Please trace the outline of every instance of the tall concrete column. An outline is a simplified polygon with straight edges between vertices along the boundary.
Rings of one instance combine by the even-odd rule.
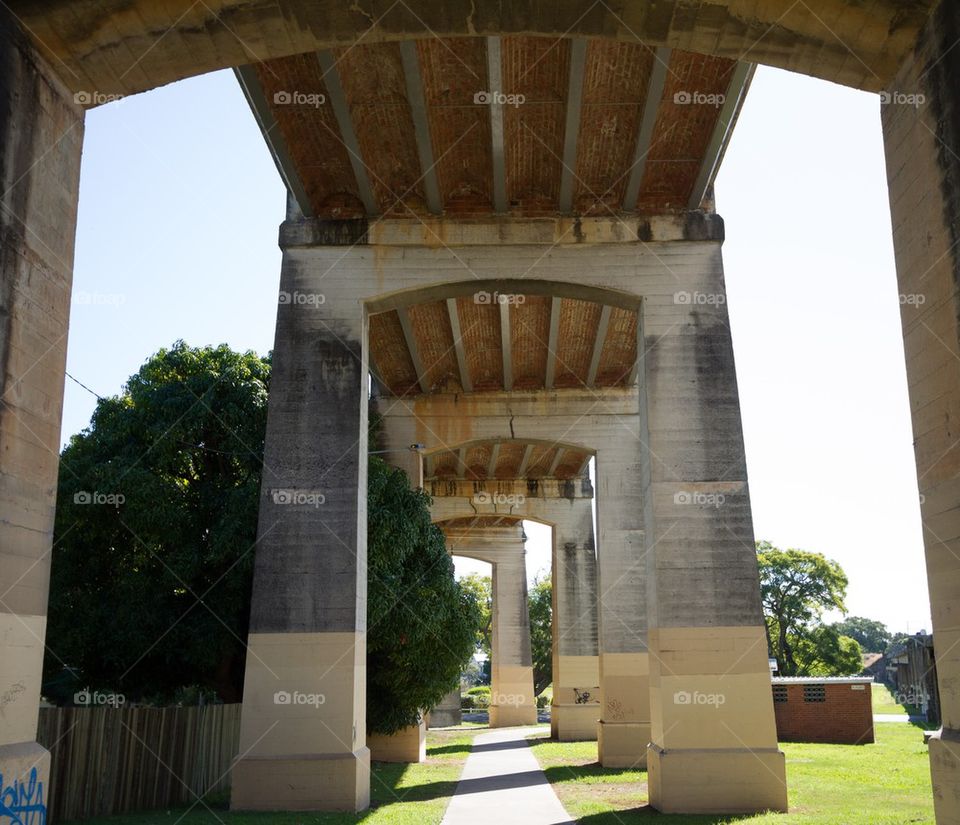
[[[674,272],[680,290],[706,297],[690,303],[683,295],[644,301],[644,357],[641,407],[648,410],[642,455],[651,491],[643,497],[649,512],[646,555],[648,570],[651,732],[648,760],[650,803],[662,812],[742,812],[787,809],[784,755],[778,750],[747,479],[731,336],[726,308],[720,243],[711,243],[697,268]]]
[[[233,809],[295,810],[361,810],[369,805],[369,757],[365,721],[367,373],[363,365],[366,334],[359,304],[326,293],[323,299],[281,300],[277,317],[240,736],[240,756],[233,770]],[[313,296],[319,282],[293,249],[284,253],[280,294]]]
[[[558,518],[553,528],[552,576],[553,580],[553,696],[551,708],[551,734],[560,741],[596,740],[600,708],[598,634],[597,567],[592,505],[592,497],[557,501],[557,508],[569,505],[568,511]]]
[[[645,767],[650,731],[649,662],[647,632],[647,605],[646,540],[644,504],[644,477],[640,459],[641,440],[625,428],[619,435],[623,443],[607,443],[598,448],[596,461],[597,483],[599,637],[601,713],[598,729],[598,759],[604,767]]]
[[[535,724],[537,715],[534,692],[525,556],[522,542],[518,540],[517,545],[512,551],[502,552],[493,564],[492,577],[492,639],[491,694],[489,717],[491,727]]]
[[[31,44],[6,7],[0,9],[0,583],[0,657],[0,770],[5,794],[10,787],[16,798],[14,816],[31,817],[31,811],[47,811],[49,780],[49,754],[36,741],[46,622],[50,559],[56,499],[59,447],[84,113]]]
[[[960,822],[960,471],[960,451],[956,421],[960,412],[960,189],[960,59],[960,8],[954,3],[942,2],[921,34],[917,47],[881,100],[881,108],[908,383],[921,504],[922,520],[943,726],[930,740],[929,747],[936,818],[939,823]]]

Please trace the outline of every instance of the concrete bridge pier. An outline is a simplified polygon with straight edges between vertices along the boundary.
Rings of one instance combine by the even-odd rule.
[[[529,620],[525,552],[521,537],[514,538],[514,546],[500,556],[493,564],[492,634],[491,695],[489,718],[491,728],[536,724],[536,713]],[[522,535],[522,526],[511,531]]]
[[[281,300],[278,308],[240,735],[240,755],[232,771],[232,809],[289,810],[364,810],[369,804],[369,765],[365,713],[367,382],[364,327],[360,305],[327,294],[324,301]],[[280,281],[281,296],[317,292],[291,253],[285,250]]]
[[[641,420],[643,475],[650,482],[643,502],[648,513],[645,551],[649,618],[651,738],[648,754],[650,804],[664,813],[721,813],[787,809],[786,763],[777,743],[732,344],[726,307],[720,244],[705,248],[696,276],[696,291],[717,299],[698,306],[682,302],[643,307],[645,421]]]
[[[881,105],[894,244],[912,420],[943,728],[931,737],[929,744],[934,801],[937,823],[960,823],[960,452],[956,422],[960,409],[960,291],[960,91],[957,79],[960,75],[960,6],[942,1],[920,34],[918,44],[888,88]]]
[[[596,740],[598,719],[600,714],[599,689],[597,568],[592,506],[592,498],[579,498],[566,501],[558,500],[555,509],[567,511],[558,516],[553,528],[553,668],[553,695],[551,709],[551,735],[561,741]]]
[[[6,6],[0,9],[0,583],[0,773],[7,816],[33,817],[48,806],[50,756],[36,741],[44,652],[50,561],[56,498],[59,448],[81,150],[85,119],[73,96],[29,40]]]
[[[623,435],[626,444],[607,442],[596,452],[599,592],[599,662],[601,713],[598,729],[598,758],[603,767],[642,768],[646,766],[648,744],[650,740],[650,686],[647,638],[647,584],[643,494],[644,485],[638,443],[625,428]]]

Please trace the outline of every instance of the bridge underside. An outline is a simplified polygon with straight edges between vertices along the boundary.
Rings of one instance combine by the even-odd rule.
[[[362,810],[370,799],[365,717],[365,597],[367,412],[372,377],[386,448],[434,501],[434,517],[454,533],[501,535],[522,515],[553,527],[557,736],[596,738],[603,765],[647,765],[651,803],[662,811],[721,812],[786,808],[784,766],[776,742],[721,251],[724,224],[714,210],[712,186],[755,63],[780,66],[866,90],[887,90],[883,122],[900,291],[928,298],[902,310],[944,723],[930,747],[938,822],[960,817],[960,696],[957,692],[960,585],[960,493],[952,419],[960,405],[960,332],[957,307],[960,236],[960,10],[948,2],[665,3],[383,3],[156,3],[15,3],[0,13],[0,557],[6,589],[0,598],[0,629],[12,702],[0,714],[0,773],[11,782],[35,768],[47,787],[48,758],[35,741],[46,608],[84,107],[210,70],[234,66],[290,195],[280,238],[283,256],[239,761],[233,774],[235,808]],[[522,648],[499,674],[506,695],[527,697],[519,566],[508,552],[501,591],[512,593],[500,651]],[[279,507],[271,489],[322,490],[324,508]],[[277,690],[325,694],[322,709],[275,705]]]

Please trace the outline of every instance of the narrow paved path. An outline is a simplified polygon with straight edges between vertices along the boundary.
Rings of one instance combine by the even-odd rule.
[[[497,730],[477,736],[443,821],[443,825],[475,825],[480,822],[495,825],[571,825],[573,821],[563,807],[547,780],[526,740],[532,727]]]

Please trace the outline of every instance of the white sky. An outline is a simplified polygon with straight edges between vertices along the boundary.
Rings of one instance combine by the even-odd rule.
[[[879,619],[895,630],[914,632],[930,624],[877,96],[762,67],[757,73],[716,186],[717,208],[726,221],[725,268],[741,399],[756,535],[779,545],[819,551],[841,562],[851,580],[847,603],[851,613]],[[181,337],[193,346],[220,343],[264,353],[272,347],[280,260],[276,232],[284,212],[284,190],[232,73],[220,72],[159,89],[89,112],[84,149],[68,371],[100,395],[114,394],[151,353]],[[64,409],[63,440],[87,425],[96,399],[68,379]],[[527,524],[529,578],[549,567],[549,530]]]

